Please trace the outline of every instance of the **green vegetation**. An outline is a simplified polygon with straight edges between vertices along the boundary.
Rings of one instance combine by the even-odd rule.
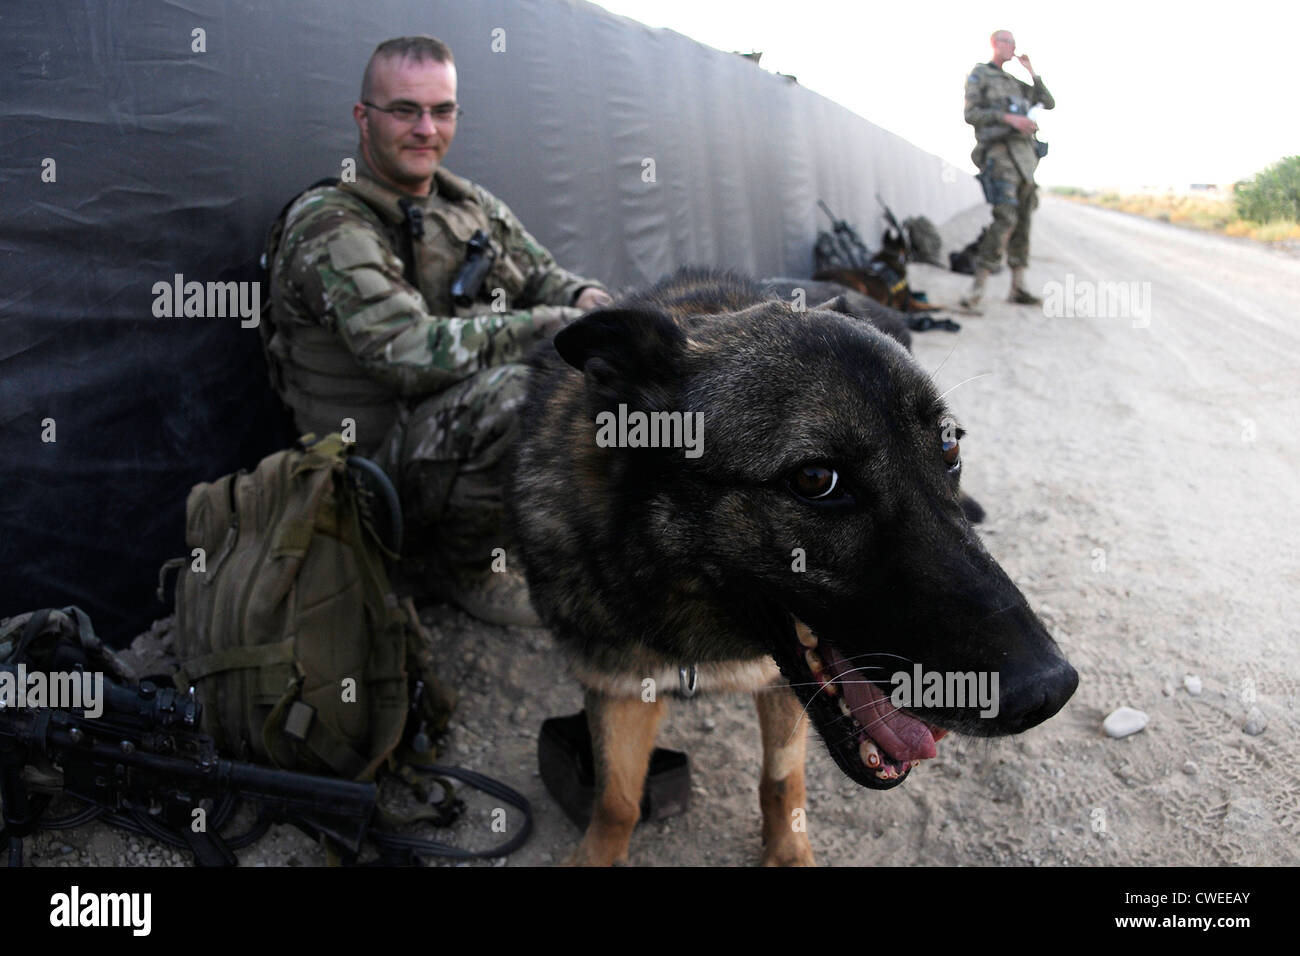
[[[1256,175],[1253,181],[1236,184],[1235,199],[1238,218],[1258,223],[1289,222],[1300,222],[1300,155],[1284,158]]]
[[[1289,156],[1258,174],[1250,181],[1237,183],[1229,196],[1157,194],[1150,193],[1123,195],[1113,192],[1100,193],[1071,186],[1051,187],[1050,192],[1068,199],[1168,222],[1268,242],[1300,239],[1300,156]]]

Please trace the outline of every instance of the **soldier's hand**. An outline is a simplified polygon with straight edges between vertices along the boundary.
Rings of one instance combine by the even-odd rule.
[[[1036,122],[1026,116],[1013,113],[1006,113],[1003,118],[1004,122],[1012,127],[1019,132],[1029,134],[1036,132],[1038,128]]]
[[[595,287],[586,287],[581,292],[574,304],[575,307],[584,311],[589,311],[612,304],[613,300],[611,296],[603,290]]]
[[[1020,54],[1015,57],[1025,69],[1026,71],[1030,73],[1031,77],[1036,76],[1036,74],[1031,65],[1029,57],[1024,54]]]

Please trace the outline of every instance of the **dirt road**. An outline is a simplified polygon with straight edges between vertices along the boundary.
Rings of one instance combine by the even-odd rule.
[[[989,509],[984,539],[1042,616],[1081,675],[1080,690],[1059,716],[1020,737],[993,741],[946,738],[935,758],[891,793],[863,791],[837,771],[817,739],[809,746],[809,835],[821,864],[1294,864],[1300,861],[1300,638],[1295,611],[1300,571],[1293,521],[1300,510],[1300,445],[1291,429],[1300,414],[1300,261],[1251,244],[1049,199],[1036,216],[1030,279],[1049,295],[1048,310],[1004,305],[1007,273],[992,278],[994,301],[983,318],[959,317],[964,330],[917,335],[916,358],[935,375],[970,435],[962,442],[965,487]],[[546,865],[562,859],[580,835],[545,793],[536,774],[536,734],[543,717],[577,711],[581,699],[545,632],[482,627],[446,607],[427,611],[448,676],[464,690],[447,759],[507,779],[533,799],[538,831],[508,865]],[[632,843],[633,864],[749,865],[759,858],[758,737],[752,701],[724,698],[672,704],[660,743],[690,753],[695,790],[688,815],[640,827]],[[100,827],[34,840],[37,864],[179,861]],[[279,828],[240,857],[245,864],[321,863],[320,851],[290,829]],[[954,302],[969,279],[920,265],[911,280],[937,302]],[[1111,740],[1100,729],[1105,715],[1122,704],[1147,712],[1150,724],[1131,738]],[[448,837],[464,845],[488,845],[491,803],[475,799],[471,813]],[[958,248],[977,232],[988,213],[981,207],[944,226],[947,247]],[[1263,733],[1242,731],[1253,707]]]

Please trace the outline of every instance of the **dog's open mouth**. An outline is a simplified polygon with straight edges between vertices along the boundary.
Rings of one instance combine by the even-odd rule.
[[[815,635],[804,624],[797,623],[799,669],[808,675],[799,681],[792,680],[812,717],[838,764],[857,782],[879,789],[894,787],[921,761],[936,756],[936,744],[948,731],[930,724],[906,710],[895,707],[889,698],[889,676],[870,660],[845,659],[832,643]]]

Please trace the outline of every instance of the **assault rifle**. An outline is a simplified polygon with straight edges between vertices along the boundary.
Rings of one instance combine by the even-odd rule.
[[[826,268],[868,269],[871,257],[870,251],[857,232],[846,220],[838,219],[824,201],[819,199],[818,204],[832,222],[832,229],[831,233],[821,232],[817,238],[814,253],[816,265],[819,270]]]
[[[886,220],[888,224],[897,235],[897,240],[905,249],[907,241],[907,234],[903,227],[898,221],[890,208],[885,202],[878,192],[875,197],[883,209]],[[889,234],[887,231],[885,236],[887,244]]]
[[[276,822],[293,823],[315,840],[326,835],[354,861],[376,808],[376,785],[266,768],[218,757],[212,739],[197,732],[202,705],[192,695],[145,680],[132,689],[104,681],[101,716],[87,718],[85,708],[18,707],[0,698],[0,802],[4,806],[0,838],[8,843],[11,866],[22,864],[22,839],[38,828],[53,829],[77,826],[96,818],[192,851],[198,866],[229,866],[237,863],[232,849],[251,844]],[[240,797],[255,799],[262,809],[256,824],[246,833],[227,840],[219,830],[230,818]],[[40,818],[53,795],[60,790],[89,804],[91,808],[64,819],[41,823]],[[61,786],[29,782],[24,768],[40,760],[62,771]],[[20,677],[17,666],[0,663],[0,673]],[[207,798],[216,802],[211,814],[200,803]]]

